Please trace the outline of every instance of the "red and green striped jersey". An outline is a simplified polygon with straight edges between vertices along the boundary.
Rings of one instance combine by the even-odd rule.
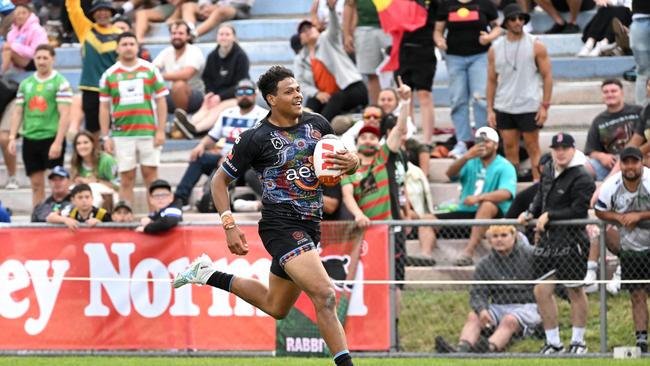
[[[139,58],[135,66],[127,67],[118,62],[108,69],[103,75],[100,81],[100,102],[110,102],[113,121],[112,130],[112,136],[119,137],[153,136],[156,129],[156,106],[155,99],[166,96],[169,92],[159,71],[154,65]]]
[[[360,167],[355,174],[346,177],[341,181],[341,185],[352,184],[354,188],[354,197],[359,207],[370,220],[385,220],[392,219],[389,181],[389,177],[387,169],[387,164],[391,153],[387,145],[383,144],[377,153],[374,160],[371,164]]]

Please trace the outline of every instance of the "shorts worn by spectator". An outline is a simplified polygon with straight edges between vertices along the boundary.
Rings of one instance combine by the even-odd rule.
[[[643,0],[632,0],[632,23],[630,26],[630,46],[632,50],[636,66],[636,76],[635,89],[636,103],[639,105],[646,105],[650,97],[645,92],[646,81],[650,78],[650,2]]]
[[[37,204],[32,211],[31,222],[46,222],[47,218],[50,213],[60,211],[71,203],[70,190],[69,191],[70,181],[70,175],[67,170],[61,166],[56,166],[51,172],[48,177],[50,187],[51,195],[43,201]]]
[[[109,212],[102,208],[98,208],[92,205],[93,197],[91,188],[86,184],[78,184],[71,190],[71,204],[58,211],[51,212],[47,217],[47,223],[54,223],[65,224],[70,230],[77,230],[79,223],[84,223],[92,227],[101,222],[111,222],[111,216]]]
[[[569,33],[580,33],[580,28],[577,24],[577,19],[579,12],[589,10],[594,8],[595,4],[594,0],[534,0],[554,21],[554,25],[544,33],[546,34]],[[565,12],[570,11],[570,19],[567,21],[561,16],[560,12]]]
[[[145,39],[144,38],[149,29],[151,23],[155,23],[167,21],[169,24],[175,20],[181,19],[181,7],[183,3],[187,2],[187,0],[167,0],[153,8],[147,9],[140,9],[136,10],[134,15],[135,19],[134,32],[139,43],[144,43]]]
[[[141,219],[140,224],[135,231],[153,234],[164,232],[174,228],[182,221],[182,212],[181,208],[175,206],[170,184],[164,180],[158,179],[151,183],[148,189],[148,195],[150,206],[154,207],[155,211],[148,216]]]
[[[470,305],[473,310],[469,313],[457,347],[450,347],[441,336],[436,338],[436,349],[438,353],[458,352],[503,352],[514,336],[531,336],[543,321],[537,310],[532,284],[481,284],[472,286],[470,293]],[[526,243],[518,242],[515,226],[493,225],[487,230],[486,235],[492,249],[489,254],[480,260],[473,275],[473,280],[480,281],[529,281],[534,279],[531,266],[533,248]],[[485,329],[492,332],[488,339],[480,334]]]
[[[582,38],[584,45],[581,50],[577,53],[577,57],[595,57],[608,54],[612,56],[616,52],[621,52],[617,55],[623,55],[625,45],[618,45],[616,42],[616,36],[613,24],[616,20],[622,27],[629,27],[632,21],[632,13],[630,8],[631,0],[607,0],[606,6],[599,6],[595,16],[589,22],[585,27]],[[614,51],[617,49],[621,51]]]
[[[14,20],[5,42],[2,46],[2,65],[0,69],[1,74],[7,73],[11,65],[20,70],[35,71],[34,56],[36,47],[41,44],[47,44],[48,40],[46,31],[39,23],[39,19],[26,4],[16,5],[13,15]]]
[[[203,21],[196,29],[196,35],[199,37],[207,33],[220,24],[228,20],[239,20],[251,18],[250,12],[255,0],[199,0],[198,2],[194,1],[186,1],[181,6],[181,11],[182,19],[193,25],[197,24],[197,19]]]

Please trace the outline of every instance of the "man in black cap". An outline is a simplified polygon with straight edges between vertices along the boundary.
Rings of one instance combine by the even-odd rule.
[[[515,167],[519,168],[519,143],[522,136],[531,162],[531,169],[534,181],[539,179],[538,164],[541,154],[539,144],[539,130],[545,123],[551,99],[553,82],[550,59],[545,46],[522,29],[531,17],[516,4],[510,4],[504,8],[504,20],[501,26],[507,31],[506,37],[502,37],[493,43],[488,52],[488,77],[486,95],[488,125],[498,130],[503,140],[504,155]],[[539,88],[539,84],[543,84],[543,94]]]
[[[51,193],[51,195],[42,202],[36,205],[33,210],[31,218],[31,222],[46,222],[47,216],[52,212],[61,210],[71,203],[70,190],[69,191],[70,181],[70,175],[68,171],[61,166],[56,166],[51,172],[48,177]]]
[[[636,147],[626,147],[620,154],[620,172],[610,177],[601,185],[595,209],[596,215],[600,219],[614,223],[618,229],[620,242],[610,246],[610,250],[620,257],[621,280],[646,280],[650,278],[650,227],[646,224],[650,217],[650,169],[643,167],[643,153]],[[642,352],[648,352],[648,314],[647,299],[650,286],[646,284],[623,284],[623,288],[629,290],[632,304],[632,314],[634,319],[636,346],[640,348]]]
[[[182,212],[181,208],[175,206],[173,202],[174,200],[170,184],[166,180],[158,179],[151,183],[148,190],[149,194],[149,199],[150,205],[154,207],[155,211],[148,216],[141,219],[140,224],[136,229],[137,232],[142,232],[152,234],[164,232],[176,227],[182,220]]]
[[[595,188],[594,181],[584,166],[586,159],[583,153],[575,149],[575,139],[568,133],[559,133],[552,137],[551,151],[552,159],[544,166],[538,191],[530,208],[519,216],[520,223],[525,224],[533,218],[537,218],[536,233],[536,247],[533,258],[533,267],[536,277],[541,280],[573,280],[577,282],[565,284],[571,307],[572,335],[569,353],[582,354],[588,352],[584,337],[588,309],[583,280],[587,271],[587,258],[589,250],[589,241],[584,225],[546,226],[550,222],[574,219],[587,218],[590,200]],[[546,342],[539,353],[545,354],[563,353],[565,349],[560,339],[557,306],[554,299],[555,282],[535,285],[535,295],[546,334]]]

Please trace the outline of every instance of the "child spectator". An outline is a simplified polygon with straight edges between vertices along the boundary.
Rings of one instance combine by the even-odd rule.
[[[71,191],[71,199],[72,204],[67,206],[62,211],[55,211],[49,214],[47,218],[47,223],[55,223],[64,224],[70,229],[75,231],[78,227],[79,223],[84,223],[91,227],[93,227],[101,222],[111,222],[111,215],[105,209],[96,207],[92,205],[93,199],[92,191],[89,185],[85,184],[78,184]]]
[[[29,6],[25,4],[18,4],[13,12],[14,20],[10,30],[7,36],[7,40],[2,47],[2,73],[6,73],[12,64],[17,68],[29,71],[35,71],[34,56],[36,47],[41,44],[48,44],[48,38],[45,30],[39,23],[38,17],[34,14]]]
[[[136,232],[142,232],[152,234],[164,232],[174,228],[182,219],[182,210],[173,204],[174,200],[170,184],[166,180],[157,179],[149,187],[149,197],[150,205],[154,207],[156,211],[140,221],[141,225],[136,228]]]
[[[122,200],[117,202],[111,215],[113,222],[120,223],[129,223],[134,221],[133,211],[131,205],[126,201]]]

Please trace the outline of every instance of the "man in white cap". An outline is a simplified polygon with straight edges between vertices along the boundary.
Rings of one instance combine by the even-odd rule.
[[[499,139],[498,133],[491,127],[480,127],[475,134],[475,145],[449,167],[446,174],[453,181],[459,181],[462,189],[460,203],[455,211],[436,215],[437,219],[490,219],[503,217],[509,207],[516,192],[516,172],[514,166],[503,157],[497,154]],[[487,226],[472,226],[468,243],[462,255],[455,261],[455,265],[460,266],[472,265],[475,250],[485,233]]]

